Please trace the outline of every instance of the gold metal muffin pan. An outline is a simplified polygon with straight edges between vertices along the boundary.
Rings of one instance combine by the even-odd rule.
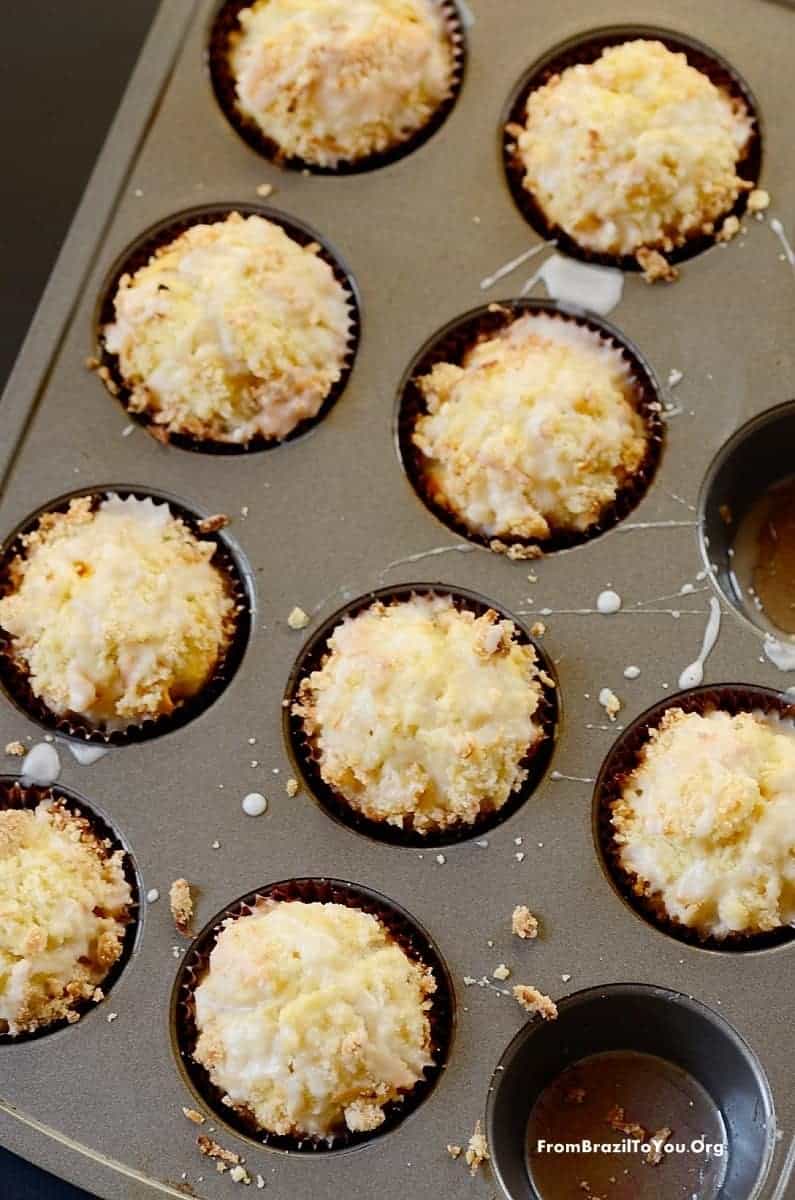
[[[467,0],[467,68],[459,97],[443,125],[411,153],[374,171],[339,176],[283,170],[245,145],[218,107],[205,61],[216,0],[165,0],[3,399],[1,538],[10,535],[30,514],[73,490],[121,485],[166,493],[200,516],[226,512],[233,520],[224,535],[247,567],[253,592],[251,637],[235,675],[209,708],[166,735],[115,748],[92,766],[81,766],[61,742],[62,782],[105,815],[132,851],[145,897],[136,944],[108,999],[72,1027],[0,1049],[0,1139],[12,1149],[112,1200],[187,1194],[214,1200],[234,1194],[235,1184],[199,1155],[181,1106],[194,1102],[172,1054],[171,996],[186,944],[175,934],[165,898],[171,880],[184,875],[199,889],[196,929],[237,899],[282,879],[341,879],[389,898],[427,929],[449,968],[456,992],[457,1030],[447,1068],[415,1114],[372,1144],[315,1157],[262,1148],[216,1121],[219,1141],[242,1154],[273,1196],[400,1200],[407,1194],[492,1197],[503,1181],[517,1200],[531,1197],[501,1161],[472,1180],[444,1147],[465,1141],[486,1111],[490,1077],[525,1017],[513,1000],[463,980],[490,976],[497,963],[557,998],[621,983],[635,1006],[637,990],[694,997],[693,1031],[703,1004],[741,1034],[765,1071],[778,1126],[761,1104],[772,1164],[759,1197],[778,1200],[792,1193],[795,1053],[790,1036],[792,944],[737,955],[684,944],[637,917],[612,888],[599,859],[591,822],[593,783],[622,726],[676,691],[680,672],[698,655],[713,595],[699,547],[698,494],[714,455],[742,423],[793,397],[793,272],[771,218],[791,229],[795,192],[789,76],[793,7],[770,0],[606,0],[597,13],[583,0],[529,6],[526,0]],[[520,270],[485,292],[479,282],[539,241],[512,200],[503,169],[501,119],[514,87],[535,62],[572,38],[629,22],[660,27],[713,48],[746,80],[757,100],[765,151],[760,182],[774,198],[770,211],[732,242],[687,260],[676,285],[650,287],[630,272],[611,322],[651,366],[667,409],[665,446],[655,476],[635,509],[599,538],[527,564],[491,553],[445,527],[414,494],[397,454],[394,414],[403,373],[434,332],[480,304],[514,299],[528,276]],[[293,769],[284,735],[282,698],[303,646],[335,610],[374,590],[418,583],[464,590],[547,630],[542,642],[559,682],[562,717],[549,769],[525,803],[485,835],[427,850],[375,841],[336,821],[304,791],[291,798],[284,787]],[[83,363],[93,352],[96,309],[112,265],[149,230],[189,208],[256,204],[259,186],[272,184],[269,207],[313,229],[350,271],[361,305],[361,337],[344,394],[308,434],[264,454],[204,455],[157,443],[126,414]],[[786,688],[793,680],[765,657],[761,631],[722,600],[721,634],[706,663],[707,682]],[[0,703],[0,743],[44,736],[37,724],[6,702]],[[543,936],[527,944],[510,935],[510,913],[521,902],[539,914]],[[241,798],[254,789],[269,797],[268,812],[256,820],[243,815]],[[601,688],[612,687],[624,705],[614,725],[597,702]],[[601,616],[595,599],[608,586],[624,599],[620,613]],[[313,618],[305,633],[291,630],[286,617],[297,604]],[[749,1200],[735,1188],[724,1200]]]

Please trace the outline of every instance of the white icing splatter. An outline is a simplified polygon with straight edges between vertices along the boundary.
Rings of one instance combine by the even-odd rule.
[[[150,888],[146,895],[146,898],[149,903],[154,903],[158,901],[160,894],[158,888]]]
[[[783,642],[768,635],[764,643],[764,651],[769,660],[781,671],[789,671],[795,669],[795,642]]]
[[[543,282],[550,298],[577,305],[585,309],[604,315],[612,311],[621,301],[623,290],[623,273],[615,268],[601,267],[575,261],[555,253],[549,257],[523,287],[520,294],[527,295],[538,282]]]
[[[77,762],[82,765],[91,765],[106,755],[109,751],[109,747],[90,744],[80,743],[64,740],[62,744],[67,747]]]
[[[635,665],[629,665],[624,669],[623,674],[626,679],[632,680],[636,679],[640,676],[641,672],[639,667]]]
[[[21,771],[22,783],[26,785],[49,786],[57,780],[61,769],[61,763],[55,746],[46,742],[41,742],[33,746],[23,761]]]
[[[527,261],[536,256],[550,244],[543,242],[517,256],[500,267],[493,273],[483,278],[479,285],[482,290],[488,290],[501,279],[512,273]]]
[[[669,387],[673,388],[679,384],[683,378],[683,372],[678,369],[674,368],[670,370],[667,381]]]
[[[253,792],[246,795],[242,802],[242,807],[245,814],[251,817],[257,817],[263,815],[267,809],[268,802],[265,796],[260,793]]]
[[[581,777],[563,774],[556,770],[553,770],[550,774],[550,778],[554,781],[568,781],[589,784],[594,782],[593,777]]]
[[[457,6],[463,28],[471,28],[475,23],[476,18],[474,13],[467,0],[457,0]]]
[[[389,562],[379,573],[379,581],[391,570],[399,566],[410,565],[423,560],[451,552],[466,553],[475,552],[479,547],[469,544],[454,544],[437,547],[426,551],[420,552]]]
[[[770,227],[781,243],[787,260],[791,266],[795,267],[795,251],[790,243],[780,218],[774,217],[769,222]]]
[[[620,595],[612,589],[605,589],[599,595],[596,602],[598,612],[604,615],[611,615],[616,613],[621,609],[622,603]]]
[[[710,597],[710,612],[704,634],[701,650],[697,659],[686,667],[680,675],[678,685],[680,689],[696,687],[703,682],[704,672],[704,664],[715,644],[719,635],[721,615],[719,601],[714,597]],[[795,666],[795,656],[792,664]]]

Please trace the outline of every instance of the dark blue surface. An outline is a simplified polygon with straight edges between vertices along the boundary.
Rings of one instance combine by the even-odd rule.
[[[4,384],[112,118],[157,5],[155,0],[27,0],[4,11],[0,39],[0,137],[3,148],[3,176],[0,202],[0,386]],[[0,1199],[5,1200],[91,1200],[86,1194],[29,1165],[0,1147]],[[0,1058],[0,1073],[13,1070],[14,1048],[7,1048]]]

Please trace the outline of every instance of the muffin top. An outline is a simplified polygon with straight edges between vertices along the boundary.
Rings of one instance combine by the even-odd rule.
[[[241,31],[231,39],[230,65],[235,81],[239,108],[285,155],[328,168],[398,146],[424,126],[452,90],[453,52],[443,13],[436,0],[260,0],[239,13]]]
[[[600,253],[634,256],[640,249],[668,252],[692,237],[713,232],[715,221],[732,208],[740,192],[752,186],[737,175],[736,168],[748,145],[754,123],[745,106],[688,63],[685,54],[671,52],[660,42],[640,39],[605,49],[595,62],[569,67],[528,96],[524,128],[517,130],[517,156],[525,172],[524,183],[552,225],[560,227],[583,248]]]
[[[543,313],[523,315],[467,352],[461,365],[439,363],[417,382],[428,410],[416,422],[412,440],[422,453],[424,477],[432,498],[477,533],[490,538],[511,537],[545,539],[559,531],[583,531],[595,523],[646,458],[647,438],[644,422],[633,403],[633,383],[626,360],[616,348],[591,330]]]
[[[225,220],[193,226],[154,253],[145,266],[121,278],[114,301],[115,321],[104,328],[105,349],[117,356],[121,374],[130,392],[128,406],[132,412],[146,412],[166,433],[229,443],[246,443],[256,437],[281,441],[302,421],[315,416],[343,371],[351,325],[350,298],[327,262],[318,256],[318,245],[300,246],[278,225],[260,216],[231,213]]]
[[[711,937],[764,932],[795,921],[795,728],[773,716],[747,712],[734,715],[716,710],[701,714],[668,709],[658,729],[652,730],[637,766],[628,777],[611,816],[622,867],[636,878],[636,891],[660,901],[668,916]]]
[[[340,904],[266,900],[250,914],[228,921],[216,940],[206,975],[195,991],[196,1024],[199,1035],[194,1056],[233,1105],[246,1107],[262,1128],[277,1134],[331,1139],[346,1128],[355,1132],[375,1129],[385,1120],[384,1106],[412,1090],[432,1062],[429,1011],[436,983],[431,970],[411,960],[374,916]]]
[[[41,801],[35,809],[0,809],[0,1032],[19,1035],[60,1020],[77,1021],[79,1002],[101,998],[100,985],[121,954],[126,922],[133,897],[123,872],[123,851],[112,852],[93,833],[87,819],[66,810],[59,802]]]
[[[195,537],[182,520],[172,515],[167,504],[110,495],[94,510],[90,496],[72,500],[67,511],[42,515],[34,531],[23,538],[23,551],[11,564],[11,591],[0,599],[0,626],[10,638],[11,655],[27,674],[32,692],[58,716],[77,716],[97,727],[113,729],[172,712],[180,702],[197,693],[212,675],[231,637],[236,609],[225,576],[211,562],[216,545]]]
[[[331,635],[323,665],[302,681],[293,711],[300,716],[323,778],[343,799],[369,819],[425,833],[474,822],[480,815],[501,808],[527,777],[524,761],[542,737],[542,726],[533,718],[542,696],[539,673],[533,646],[518,642],[514,625],[490,610],[481,617],[457,608],[449,596],[418,596],[393,604],[375,603],[354,617],[346,617]]]

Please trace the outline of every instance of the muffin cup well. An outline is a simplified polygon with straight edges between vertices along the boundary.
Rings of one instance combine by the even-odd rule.
[[[358,291],[352,275],[340,257],[316,231],[296,218],[265,205],[244,203],[220,203],[187,209],[163,220],[146,231],[126,249],[113,265],[100,293],[94,319],[96,345],[95,368],[110,394],[120,401],[131,420],[142,426],[157,440],[184,450],[219,455],[237,455],[272,449],[302,437],[323,421],[347,387],[358,349],[361,330],[361,321]],[[339,380],[332,386],[321,407],[314,416],[303,420],[282,440],[258,436],[241,443],[201,438],[182,433],[169,434],[148,411],[137,412],[129,409],[131,390],[123,375],[118,357],[106,348],[104,329],[115,320],[114,301],[122,276],[134,274],[148,263],[152,256],[195,225],[223,222],[232,212],[245,216],[259,216],[277,225],[299,246],[316,245],[318,257],[328,265],[345,293],[350,319],[347,348]]]
[[[652,370],[637,348],[612,324],[592,314],[585,315],[552,301],[519,298],[490,303],[469,311],[441,328],[421,348],[405,372],[399,388],[395,420],[397,448],[405,473],[418,496],[433,515],[454,532],[479,545],[518,558],[530,558],[584,544],[617,525],[638,505],[653,481],[663,450],[665,433],[659,387]],[[612,504],[604,509],[599,520],[584,531],[559,531],[544,539],[499,535],[491,537],[474,530],[434,496],[428,482],[421,451],[413,444],[412,436],[418,420],[428,409],[416,381],[441,362],[460,364],[463,358],[477,343],[492,337],[524,314],[546,314],[590,331],[620,353],[630,370],[636,409],[643,419],[647,437],[646,454],[639,468],[623,487]]]
[[[544,240],[554,239],[560,251],[573,258],[589,263],[638,272],[641,268],[634,256],[598,253],[582,246],[559,227],[550,223],[543,210],[523,184],[525,171],[515,145],[515,139],[506,127],[514,124],[524,126],[528,96],[545,85],[551,77],[577,64],[590,64],[598,59],[606,48],[639,38],[661,41],[673,53],[684,53],[689,63],[735,99],[742,100],[753,120],[753,129],[746,150],[735,168],[740,177],[756,186],[760,177],[762,157],[762,139],[757,102],[749,86],[730,64],[708,46],[677,32],[641,25],[621,25],[608,27],[571,38],[536,61],[522,77],[512,92],[502,116],[499,133],[503,163],[509,190],[520,213]],[[696,256],[715,244],[715,234],[695,236],[665,255],[668,261],[677,264]],[[716,233],[730,214],[741,218],[746,209],[747,193],[741,192],[733,207],[716,220]]]
[[[559,688],[541,683],[541,701],[533,717],[541,727],[541,736],[522,761],[529,775],[501,808],[483,814],[472,824],[462,822],[447,829],[423,833],[370,819],[356,810],[346,799],[323,780],[315,749],[307,735],[301,718],[291,712],[302,680],[321,667],[328,653],[328,642],[336,627],[347,617],[354,617],[378,601],[387,605],[407,601],[413,596],[449,596],[458,608],[480,616],[490,609],[514,623],[519,643],[532,645],[536,652],[539,669],[555,680],[555,669],[548,656],[519,620],[503,607],[474,592],[442,584],[415,583],[382,588],[366,593],[333,614],[312,636],[301,651],[289,679],[283,703],[283,731],[292,763],[309,793],[331,817],[359,833],[395,846],[429,848],[479,838],[514,815],[529,799],[541,782],[553,755],[560,716]]]
[[[795,703],[783,694],[768,688],[741,684],[706,685],[669,696],[640,715],[617,739],[602,765],[594,788],[592,821],[594,838],[601,865],[614,890],[636,914],[665,934],[692,946],[709,951],[742,953],[769,949],[786,945],[795,940],[795,928],[787,925],[765,933],[733,933],[724,938],[718,938],[689,927],[667,914],[660,899],[636,891],[637,878],[622,867],[611,821],[612,809],[620,797],[628,777],[637,765],[650,731],[657,728],[668,710],[678,707],[687,713],[703,714],[716,709],[733,714],[756,711],[776,715],[788,720],[795,720]]]
[[[207,52],[207,60],[211,82],[216,99],[229,124],[250,148],[279,167],[319,175],[353,175],[386,166],[407,156],[426,142],[443,125],[456,103],[462,87],[466,64],[467,50],[464,28],[455,0],[434,0],[443,13],[453,57],[453,66],[449,92],[426,123],[403,141],[387,149],[352,160],[341,160],[334,166],[324,166],[297,156],[286,155],[238,105],[235,80],[229,62],[229,44],[239,27],[238,17],[241,10],[251,7],[253,0],[225,0],[217,11],[210,28]]]
[[[123,872],[130,889],[132,899],[128,910],[121,954],[99,986],[106,997],[124,970],[132,955],[136,943],[139,926],[140,894],[138,875],[130,850],[115,829],[89,804],[70,789],[57,785],[46,787],[23,784],[17,776],[1,775],[0,780],[0,811],[11,809],[35,809],[41,801],[59,801],[67,811],[88,821],[92,831],[107,848],[108,857],[120,849],[123,853]],[[63,1019],[39,1028],[31,1032],[14,1035],[0,1032],[0,1045],[13,1045],[34,1040],[79,1023]],[[103,1001],[83,1000],[74,1005],[74,1011],[82,1016]]]
[[[236,607],[233,635],[211,677],[198,694],[177,706],[173,713],[131,724],[121,729],[106,730],[94,725],[78,715],[58,715],[33,693],[26,668],[13,656],[13,640],[0,628],[0,685],[15,706],[44,729],[85,742],[120,746],[161,736],[185,725],[209,708],[228,685],[243,660],[251,630],[254,595],[250,573],[238,551],[222,534],[215,532],[203,533],[199,528],[202,518],[169,495],[158,490],[125,485],[109,485],[75,490],[37,509],[11,534],[0,551],[0,597],[12,590],[9,572],[14,557],[25,554],[22,538],[33,530],[42,516],[51,512],[66,512],[72,499],[90,496],[95,509],[111,492],[123,499],[134,497],[167,504],[173,516],[180,518],[195,536],[216,546],[212,561],[222,575]]]
[[[201,931],[182,959],[172,991],[170,1019],[173,1051],[185,1083],[216,1117],[240,1135],[270,1149],[313,1155],[342,1151],[376,1141],[402,1123],[431,1094],[449,1059],[455,1028],[455,995],[447,966],[429,934],[408,912],[381,894],[363,886],[325,877],[308,877],[285,880],[256,889],[222,909]],[[375,916],[407,956],[413,961],[431,969],[437,984],[429,1012],[433,1064],[425,1071],[423,1079],[400,1101],[385,1105],[386,1121],[374,1131],[357,1133],[346,1130],[329,1139],[303,1138],[273,1134],[261,1128],[249,1110],[224,1103],[223,1092],[212,1082],[206,1069],[192,1058],[197,1040],[194,992],[208,968],[210,955],[225,921],[252,913],[263,901],[296,901],[340,904]]]

